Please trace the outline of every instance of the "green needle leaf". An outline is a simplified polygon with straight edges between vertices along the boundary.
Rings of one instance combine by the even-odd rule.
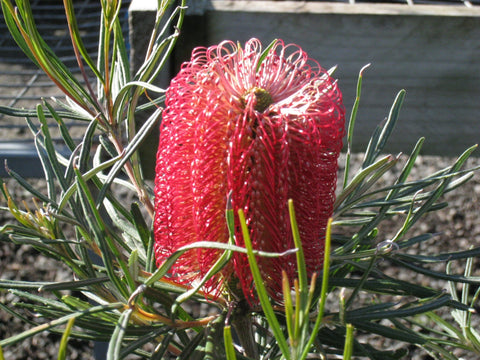
[[[231,331],[231,327],[229,325],[225,325],[227,326],[224,326],[224,339],[226,358],[228,360],[235,360],[237,359],[233,342]]]
[[[107,360],[121,360],[120,356],[122,345],[123,339],[128,326],[129,320],[133,312],[133,309],[127,309],[122,313],[113,333],[111,339],[109,343],[107,354]]]
[[[294,207],[293,200],[288,200],[288,205],[291,227],[295,246],[298,250],[296,254],[298,275],[299,279],[299,288],[301,292],[301,296],[304,297],[308,292],[308,285],[307,272],[304,254],[301,240],[299,231]],[[302,305],[305,304],[306,299],[302,299]]]
[[[285,359],[290,360],[290,351],[286,340],[283,334],[282,330],[271,305],[268,296],[267,291],[263,282],[258,265],[256,261],[250,237],[243,210],[239,209],[238,213],[239,219],[245,244],[247,251],[248,260],[253,277],[259,299],[263,310],[271,328],[280,349]]]
[[[352,110],[349,122],[347,134],[347,153],[346,155],[345,166],[343,184],[343,188],[347,187],[348,182],[350,166],[351,150],[353,142],[353,136],[355,123],[361,96],[361,91],[363,76],[364,71],[371,65],[367,64],[360,70],[357,83],[356,98]]]
[[[67,350],[68,340],[75,321],[75,318],[71,318],[67,323],[67,325],[63,333],[60,344],[58,354],[57,360],[66,360]]]
[[[353,352],[353,340],[354,328],[352,324],[347,324],[347,329],[345,339],[345,343],[343,356],[343,360],[350,360],[352,356]]]
[[[322,286],[319,301],[318,312],[315,323],[313,328],[309,339],[305,347],[300,359],[303,360],[307,359],[308,354],[316,338],[322,324],[325,308],[326,299],[328,294],[327,289],[328,289],[330,269],[331,240],[331,235],[332,219],[330,218],[328,222],[325,237],[325,241],[324,260],[323,267]]]

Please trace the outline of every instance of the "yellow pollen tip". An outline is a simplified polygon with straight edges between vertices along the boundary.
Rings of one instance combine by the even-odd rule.
[[[245,93],[245,94],[242,98],[243,102],[247,102],[244,100],[246,99],[248,95],[252,94],[255,96],[256,100],[256,104],[254,108],[256,111],[261,112],[265,111],[273,101],[272,97],[271,96],[268,91],[262,88],[256,87],[254,87]]]

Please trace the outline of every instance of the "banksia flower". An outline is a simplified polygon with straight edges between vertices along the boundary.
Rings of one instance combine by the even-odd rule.
[[[158,266],[179,247],[199,241],[228,242],[229,236],[225,216],[228,196],[235,214],[243,208],[254,249],[272,252],[281,252],[294,248],[288,213],[288,199],[293,199],[309,276],[321,269],[323,257],[325,228],[333,207],[337,174],[337,161],[344,133],[344,111],[341,94],[334,79],[298,46],[276,41],[263,53],[259,40],[251,39],[242,47],[228,40],[212,47],[195,49],[189,62],[184,63],[179,73],[172,81],[166,95],[157,159],[155,185],[155,253]],[[249,302],[256,303],[252,278],[245,255],[235,253],[231,263],[205,285],[204,291],[215,296],[225,289],[225,283],[237,284]],[[187,251],[171,269],[172,281],[189,284],[202,278],[222,253],[211,248]],[[282,269],[292,280],[296,275],[295,255],[276,258],[257,258],[267,288],[274,299],[281,299]],[[245,246],[236,217],[235,243],[240,246]]]

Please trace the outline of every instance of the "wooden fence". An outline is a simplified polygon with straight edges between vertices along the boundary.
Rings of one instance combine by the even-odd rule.
[[[372,131],[388,114],[390,106],[399,90],[406,89],[407,94],[397,127],[388,149],[392,152],[409,152],[419,137],[426,136],[423,154],[456,155],[480,140],[480,6],[468,7],[461,5],[358,4],[285,1],[250,1],[192,0],[171,65],[173,72],[188,58],[193,47],[216,44],[226,39],[243,42],[255,36],[267,45],[275,38],[299,45],[326,68],[339,65],[335,75],[344,94],[345,105],[349,113],[354,100],[359,70],[367,63],[372,64],[364,73],[362,98],[356,125],[355,151],[364,150]],[[145,37],[153,23],[157,0],[133,0],[130,10],[132,58],[136,62],[145,52]],[[161,81],[165,85],[173,74],[165,74]]]

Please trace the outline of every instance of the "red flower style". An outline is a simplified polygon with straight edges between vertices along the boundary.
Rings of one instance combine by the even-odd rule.
[[[338,167],[337,162],[344,133],[344,110],[341,94],[334,79],[298,46],[277,41],[263,54],[259,40],[251,39],[242,47],[229,41],[207,48],[195,48],[189,62],[185,62],[167,90],[157,159],[155,185],[155,253],[158,266],[179,247],[199,241],[229,242],[225,211],[229,194],[235,214],[243,208],[254,248],[271,252],[282,252],[295,247],[290,227],[287,200],[293,198],[309,276],[320,270],[323,262],[324,236],[328,218],[332,215]],[[256,297],[246,255],[235,253],[231,263],[205,285],[204,292],[217,296],[225,289],[225,282],[240,285],[246,300],[255,303]],[[211,248],[187,251],[171,269],[172,281],[189,285],[202,278],[222,253]],[[296,255],[276,258],[257,257],[267,289],[274,299],[281,299],[282,269],[292,280],[296,275]],[[235,243],[244,247],[243,238],[236,218]]]

